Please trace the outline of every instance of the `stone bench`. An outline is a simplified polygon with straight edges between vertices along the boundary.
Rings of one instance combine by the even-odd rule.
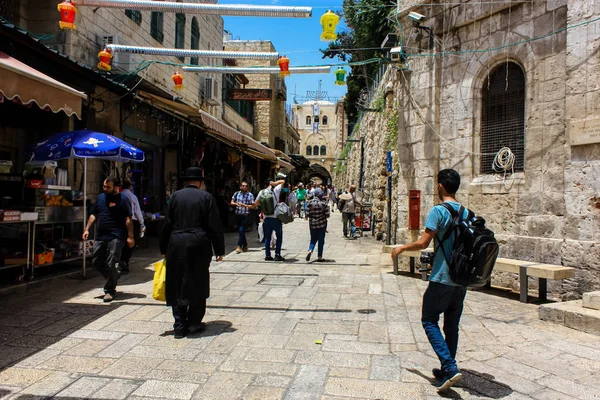
[[[528,277],[534,277],[538,278],[539,284],[539,300],[547,300],[547,280],[561,280],[571,278],[575,276],[575,268],[549,264],[503,258],[498,258],[494,267],[494,271],[506,272],[519,274],[520,290],[520,301],[526,303],[528,298]],[[430,252],[434,250],[430,248],[425,250],[404,252],[400,256],[410,257],[410,272],[415,273],[416,259],[420,257],[421,253]],[[384,253],[391,253],[394,247],[398,247],[398,245],[385,245],[383,249]],[[428,269],[423,268],[419,270],[423,280],[427,280],[427,275]],[[398,259],[393,261],[394,267],[394,274],[398,276]]]

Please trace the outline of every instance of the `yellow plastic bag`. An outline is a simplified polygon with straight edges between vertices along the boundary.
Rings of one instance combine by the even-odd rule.
[[[153,288],[152,297],[156,300],[162,301],[166,301],[166,259],[161,260],[153,264],[155,270],[153,282]]]

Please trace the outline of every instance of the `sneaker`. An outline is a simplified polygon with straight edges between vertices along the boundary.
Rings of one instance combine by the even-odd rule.
[[[268,261],[272,261],[275,259],[271,256],[268,256],[263,260]]]
[[[323,258],[319,258],[315,261],[320,262],[324,262],[327,260]]]
[[[242,247],[242,251],[245,252],[249,251],[248,250],[248,245],[246,245]]]
[[[237,254],[242,253],[242,248],[239,246],[238,246],[235,251]]]
[[[106,293],[103,298],[103,302],[107,303],[113,301],[114,297],[113,294],[109,293]]]
[[[462,374],[457,369],[455,372],[445,375],[438,386],[436,386],[436,390],[439,392],[445,391],[451,387],[462,379]]]
[[[442,381],[444,378],[444,374],[442,370],[438,368],[434,368],[433,370],[432,368],[432,373],[435,378],[440,381]]]
[[[312,251],[308,251],[307,255],[306,256],[306,260],[307,262],[310,261],[312,255]]]
[[[280,255],[276,255],[274,259],[274,261],[276,261],[281,262],[286,260]]]

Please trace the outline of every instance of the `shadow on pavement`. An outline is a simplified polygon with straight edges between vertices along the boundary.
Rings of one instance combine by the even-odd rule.
[[[494,376],[467,369],[461,369],[463,376],[462,380],[457,383],[455,387],[466,390],[470,395],[494,399],[500,399],[508,396],[514,392],[507,384],[496,381]],[[419,376],[428,381],[433,385],[438,384],[438,380],[418,370],[414,369],[407,369],[407,371]],[[461,399],[462,395],[451,389],[439,393],[440,397],[446,398]]]
[[[229,333],[237,331],[237,329],[233,328],[232,323],[228,321],[220,320],[215,320],[204,323],[204,327],[201,331],[192,333],[185,336],[189,339],[199,338],[204,337],[217,336],[225,332]],[[170,336],[174,335],[174,330],[168,330],[159,335],[163,337]]]

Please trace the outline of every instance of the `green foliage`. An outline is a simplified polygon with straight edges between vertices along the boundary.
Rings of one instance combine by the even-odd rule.
[[[381,110],[383,109],[385,104],[385,100],[383,96],[378,96],[372,103],[371,108],[378,109],[376,110]]]
[[[338,160],[334,169],[336,173],[343,173],[347,171],[347,160]],[[348,156],[352,147],[350,142],[346,142],[345,146],[339,156],[340,159],[346,159]]]
[[[397,144],[398,136],[398,128],[399,120],[398,113],[394,112],[393,114],[389,115],[386,125],[386,150],[394,150]]]
[[[397,0],[343,0],[342,13],[349,30],[338,33],[338,39],[334,42],[330,43],[327,49],[321,50],[324,58],[338,58],[342,61],[357,62],[383,56],[386,50],[379,50],[380,46],[387,34],[393,31],[394,27],[393,21],[390,17],[390,12],[396,12]],[[345,102],[345,110],[351,124],[358,119],[358,111],[356,105],[361,89],[367,88],[376,71],[378,64],[372,64],[351,66],[352,70],[346,80],[348,91]]]

